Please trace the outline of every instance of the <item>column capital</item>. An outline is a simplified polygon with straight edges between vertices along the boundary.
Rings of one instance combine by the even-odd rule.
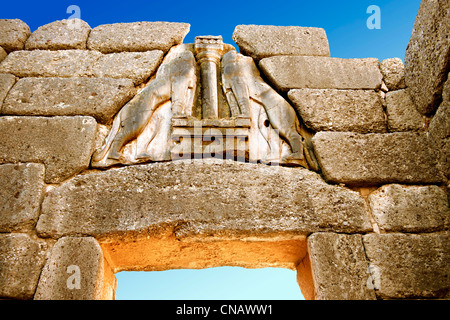
[[[196,57],[200,65],[205,61],[209,62],[213,62],[217,64],[220,60],[220,59],[224,52],[224,46],[222,36],[199,36],[195,38],[194,50]]]

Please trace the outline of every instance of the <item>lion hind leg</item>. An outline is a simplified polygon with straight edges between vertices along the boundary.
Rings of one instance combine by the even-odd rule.
[[[112,127],[109,133],[101,150],[97,150],[94,154],[92,160],[93,158],[93,162],[99,162],[105,158],[109,152],[110,150],[115,137],[119,131],[121,126],[121,114],[119,113],[117,117],[114,119]]]

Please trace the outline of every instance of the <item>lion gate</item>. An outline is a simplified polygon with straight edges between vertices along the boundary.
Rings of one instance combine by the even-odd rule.
[[[32,32],[21,20],[0,20],[0,181],[0,297],[15,299],[115,299],[116,272],[235,266],[250,268],[278,267],[297,270],[299,285],[306,299],[360,299],[447,298],[449,286],[449,214],[447,188],[449,175],[448,158],[449,54],[447,1],[422,1],[404,63],[399,59],[332,59],[325,31],[319,28],[237,25],[233,35],[240,52],[217,36],[198,36],[193,44],[182,43],[190,27],[185,23],[143,22],[103,25],[92,29],[81,19],[77,28],[69,28],[67,20],[53,22]]]

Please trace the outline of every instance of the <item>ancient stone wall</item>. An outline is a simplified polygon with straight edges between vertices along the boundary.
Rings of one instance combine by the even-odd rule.
[[[233,37],[242,54],[252,58],[265,81],[295,109],[303,139],[306,161],[301,166],[264,163],[232,159],[202,158],[162,161],[98,168],[92,166],[92,156],[102,145],[119,111],[154,80],[157,70],[172,48],[181,44],[190,27],[183,23],[153,22],[119,23],[91,28],[82,20],[62,20],[43,26],[32,32],[21,20],[0,20],[0,299],[114,299],[116,286],[115,273],[126,270],[158,270],[236,266],[251,268],[278,267],[298,270],[298,282],[306,299],[399,299],[448,298],[450,285],[450,216],[448,196],[450,137],[449,124],[450,82],[449,1],[425,0],[421,4],[403,66],[402,59],[343,59],[331,57],[325,30],[318,28],[242,25],[236,27]]]

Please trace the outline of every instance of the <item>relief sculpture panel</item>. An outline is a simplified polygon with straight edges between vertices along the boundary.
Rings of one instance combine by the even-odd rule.
[[[214,157],[215,158],[272,164],[308,167],[310,157],[305,146],[305,140],[301,134],[300,122],[294,109],[287,101],[263,80],[252,58],[236,52],[235,47],[223,43],[221,35],[197,37],[194,44],[183,44],[173,47],[166,56],[156,74],[140,92],[121,109],[114,119],[110,131],[101,148],[94,153],[92,160],[92,167],[104,168],[119,164],[132,164],[145,162]]]

